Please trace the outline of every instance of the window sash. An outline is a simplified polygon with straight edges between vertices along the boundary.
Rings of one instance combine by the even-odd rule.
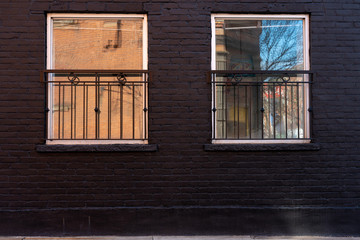
[[[212,58],[211,65],[212,71],[211,75],[212,87],[212,143],[277,143],[281,142],[286,143],[306,143],[310,142],[310,115],[308,111],[310,104],[310,94],[311,74],[309,74],[309,30],[308,15],[255,15],[217,14],[213,14],[211,23],[212,27]],[[226,136],[225,129],[220,129],[225,125],[229,125],[227,119],[232,117],[230,109],[222,109],[219,105],[219,97],[225,95],[229,98],[223,89],[219,91],[220,88],[233,89],[234,93],[240,89],[250,88],[254,88],[256,84],[251,87],[243,83],[227,86],[230,83],[226,83],[225,86],[220,87],[219,83],[219,78],[216,74],[219,70],[220,65],[222,59],[218,59],[216,46],[216,19],[225,20],[302,20],[303,24],[303,67],[303,83],[297,83],[301,85],[302,93],[303,103],[300,107],[304,110],[302,115],[303,123],[301,138],[299,135],[295,138],[289,137],[287,132],[282,138],[281,136],[275,137],[273,126],[272,135],[270,138],[271,134],[254,137],[251,133],[252,129],[246,126],[241,130],[247,132],[244,134],[238,134],[235,136]],[[239,93],[233,107],[233,115],[242,116],[239,118],[248,118],[249,110],[245,110],[238,106],[243,104],[239,99],[241,94]],[[271,127],[266,128],[262,122],[261,127],[262,132],[266,131],[271,132]],[[255,78],[249,80],[249,75],[239,75],[243,77],[243,82],[247,80],[253,82]],[[272,85],[262,83],[258,85],[263,90]],[[241,121],[235,119],[235,123],[234,128],[241,129],[239,125]],[[272,99],[280,100],[285,103],[284,98],[283,94]],[[280,87],[273,85],[273,88],[283,90],[288,88],[283,85]],[[264,110],[268,110],[268,116],[267,120],[271,119],[270,111],[263,105]],[[256,76],[261,76],[265,71],[258,70]],[[252,114],[253,108],[250,112],[250,119]],[[270,107],[274,106],[278,107],[273,103]],[[277,91],[267,91],[272,93]],[[225,120],[225,124],[220,122]],[[273,71],[279,73],[282,71]],[[244,114],[240,113],[243,110]],[[263,123],[265,118],[262,118]]]
[[[147,69],[147,16],[144,14],[48,14],[47,19],[47,69],[45,75],[47,98],[47,107],[50,111],[47,114],[47,144],[148,144],[147,133],[148,85],[149,75]],[[53,65],[53,32],[54,28],[53,23],[53,19],[67,19],[71,20],[76,19],[117,20],[142,19],[142,68],[136,70],[120,69],[122,70],[111,69],[107,70],[101,69],[68,69],[61,75],[68,74],[67,78],[71,78],[71,75],[77,72],[82,85],[66,82],[60,83],[62,90],[55,82],[60,79],[59,74],[50,71],[63,71],[61,70],[56,70]],[[54,106],[56,91],[68,94],[74,94],[74,89],[79,89],[78,94],[82,91],[86,93],[85,88],[93,90],[87,90],[87,94],[93,95],[108,86],[114,92],[118,88],[122,90],[126,88],[133,89],[132,93],[140,91],[137,95],[142,99],[139,100],[137,96],[135,100],[133,95],[129,100],[139,103],[136,109],[142,111],[142,113],[135,113],[137,119],[140,119],[141,123],[140,132],[136,132],[136,138],[133,130],[132,136],[116,137],[111,132],[105,136],[100,136],[83,137],[71,134],[67,136],[57,136],[54,130],[56,120],[52,113],[58,111],[60,117],[62,110],[64,116],[65,108],[61,110],[60,103],[57,110]],[[125,72],[128,82],[124,85],[116,83],[116,78]],[[72,96],[71,101],[71,113],[73,113],[73,102],[74,98]],[[109,92],[107,99],[111,101],[113,100]],[[106,131],[111,131],[111,125],[108,125]],[[130,76],[136,73],[139,75],[135,78]],[[132,113],[134,119],[134,103]],[[107,115],[111,115],[110,111],[107,111]],[[101,81],[110,81],[108,84]],[[71,126],[75,123],[71,120]],[[104,124],[99,121],[98,124]],[[111,121],[111,117],[107,119]],[[85,129],[84,125],[81,129]],[[56,100],[61,102],[61,99]],[[89,108],[87,110],[94,110]],[[133,119],[133,126],[135,120]]]

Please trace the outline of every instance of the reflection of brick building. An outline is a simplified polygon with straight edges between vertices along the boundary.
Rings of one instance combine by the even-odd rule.
[[[55,61],[52,68],[59,69],[143,69],[142,20],[100,20],[96,19],[90,20],[74,20],[70,22],[60,19],[54,21],[53,52]]]
[[[222,20],[217,20],[216,22],[218,34],[217,49],[217,54],[221,56],[221,51],[227,60],[229,66],[219,66],[218,70],[260,70],[260,60],[259,37],[261,33],[261,28],[255,28],[258,26],[258,22],[254,21],[246,21],[238,22],[240,21]],[[241,44],[238,43],[241,38]]]
[[[0,2],[0,77],[0,235],[168,235],[256,235],[260,234],[281,235],[359,235],[360,201],[360,150],[359,29],[359,4],[356,0],[326,1],[270,1],[220,0],[204,1],[182,0],[162,1],[62,0],[20,0]],[[311,96],[312,105],[311,144],[212,144],[212,97],[211,86],[206,77],[212,62],[212,17],[215,13],[234,14],[270,14],[307,15],[309,19],[310,70],[314,72]],[[152,75],[148,93],[148,144],[84,145],[46,145],[44,137],[46,121],[45,86],[39,79],[39,73],[47,68],[47,17],[49,13],[125,15],[129,13],[147,16],[148,38],[148,65],[137,60],[141,55],[141,38],[131,37],[131,48],[124,47],[128,32],[117,30],[118,24],[125,28],[125,19],[99,22],[96,27],[115,30],[107,30],[88,38],[79,35],[78,27],[95,28],[80,21],[59,23],[53,30],[56,35],[61,27],[74,28],[62,32],[58,39],[64,49],[58,52],[55,47],[55,68],[85,68],[91,63],[91,68],[119,69],[148,69]],[[105,104],[108,94],[104,87],[101,93]],[[82,39],[76,47],[67,48]],[[113,99],[118,98],[115,86]],[[135,22],[133,28],[141,29]],[[94,48],[102,50],[93,53]],[[65,108],[59,104],[58,109]]]
[[[261,33],[261,28],[256,28],[258,24],[256,21],[242,21],[242,22],[231,20],[216,20],[216,48],[217,60],[216,64],[218,70],[260,70],[260,60],[259,37]],[[229,87],[226,89],[220,88],[217,95],[219,106],[217,110],[218,117],[217,118],[218,123],[217,130],[219,136],[224,137],[225,135],[233,138],[237,136],[244,137],[249,135],[250,131],[261,132],[259,123],[261,118],[260,114],[255,114],[251,111],[251,107],[247,103],[250,93],[253,102],[257,101],[259,89],[233,88]],[[221,80],[230,82],[233,80],[231,75]],[[249,77],[246,81],[257,81],[257,79]],[[251,125],[253,129],[248,129]],[[236,96],[235,92],[240,94]]]

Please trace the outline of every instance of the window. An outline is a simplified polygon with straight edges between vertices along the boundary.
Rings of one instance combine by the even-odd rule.
[[[212,14],[212,70],[210,74],[212,87],[212,143],[310,143],[310,117],[309,111],[311,74],[309,70],[308,15],[248,15]]]
[[[47,68],[44,72],[44,81],[46,90],[47,144],[109,144],[113,143],[142,144],[147,144],[147,88],[149,75],[147,69],[147,36],[146,15],[134,14],[48,14]]]

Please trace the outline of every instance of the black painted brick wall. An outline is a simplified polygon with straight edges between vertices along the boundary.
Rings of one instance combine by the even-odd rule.
[[[206,218],[212,217],[212,208],[258,209],[304,208],[313,209],[358,209],[360,202],[360,37],[360,1],[356,0],[271,0],[169,0],[126,0],[119,1],[113,0],[0,0],[0,192],[0,210],[6,213],[13,213],[13,231],[20,233],[15,224],[23,212],[32,211],[61,225],[61,217],[52,214],[50,210],[78,211],[96,209],[101,216],[102,209],[129,209],[141,207],[151,209],[142,218],[155,218],[157,209],[189,209],[207,207]],[[39,80],[40,71],[45,68],[46,38],[46,12],[105,13],[144,13],[148,14],[149,40],[149,69],[153,74],[149,92],[150,109],[149,114],[149,135],[151,144],[158,144],[158,152],[40,153],[35,150],[37,145],[43,143],[43,112],[44,100],[43,87]],[[313,137],[321,147],[321,151],[263,152],[204,152],[204,144],[210,143],[211,133],[211,99],[210,86],[206,81],[206,72],[210,69],[211,41],[210,13],[260,13],[265,14],[288,13],[310,14],[311,68],[315,73],[313,88]],[[312,230],[321,233],[337,233],[339,225],[320,231]],[[203,233],[212,229],[210,223],[207,228],[196,228],[192,233]],[[5,222],[0,225],[0,234],[10,234]],[[188,215],[175,215],[182,219],[191,216],[192,212],[188,210]],[[57,234],[57,230],[49,230],[47,234]],[[46,233],[38,227],[36,234]],[[85,231],[75,227],[74,233]],[[229,232],[237,227],[228,225]],[[360,229],[353,228],[354,232],[360,234]],[[228,221],[225,216],[218,221]],[[119,229],[113,233],[123,232]]]

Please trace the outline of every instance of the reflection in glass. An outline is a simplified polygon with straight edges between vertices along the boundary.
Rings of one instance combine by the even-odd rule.
[[[80,81],[76,84],[70,84],[67,76],[58,76],[62,74],[56,74],[53,78],[54,83],[51,83],[52,89],[52,101],[53,105],[52,112],[52,133],[51,135],[53,139],[143,139],[143,134],[144,114],[143,110],[144,106],[143,98],[145,84],[141,83],[144,77],[141,73],[132,76],[127,76],[127,81],[125,85],[119,84],[117,77],[110,77],[102,76],[98,83],[94,82],[94,77],[89,77],[85,75],[78,75]]]
[[[128,18],[124,19],[53,19],[52,68],[55,69],[143,69],[142,26],[143,20],[139,18]]]
[[[300,74],[288,76],[281,75],[247,74],[217,74],[214,79],[217,83],[215,84],[216,134],[216,139],[278,139],[305,138],[305,127],[307,104],[306,100],[308,76]],[[280,70],[284,71],[299,70],[304,70],[304,63],[303,20],[245,20],[223,19],[219,18],[215,20],[216,32],[216,70],[232,70],[236,71],[247,70],[258,70],[271,71]]]
[[[51,96],[49,100],[49,105],[51,116],[49,138],[54,139],[144,139],[144,121],[145,111],[144,98],[146,87],[143,82],[146,78],[146,74],[126,74],[126,84],[119,84],[116,74],[77,74],[80,81],[74,85],[69,82],[68,74],[52,74],[52,82],[50,86]],[[54,18],[53,22],[52,43],[52,57],[51,68],[58,69],[129,70],[139,70],[144,69],[143,62],[143,18],[123,18],[119,19],[109,18]]]

